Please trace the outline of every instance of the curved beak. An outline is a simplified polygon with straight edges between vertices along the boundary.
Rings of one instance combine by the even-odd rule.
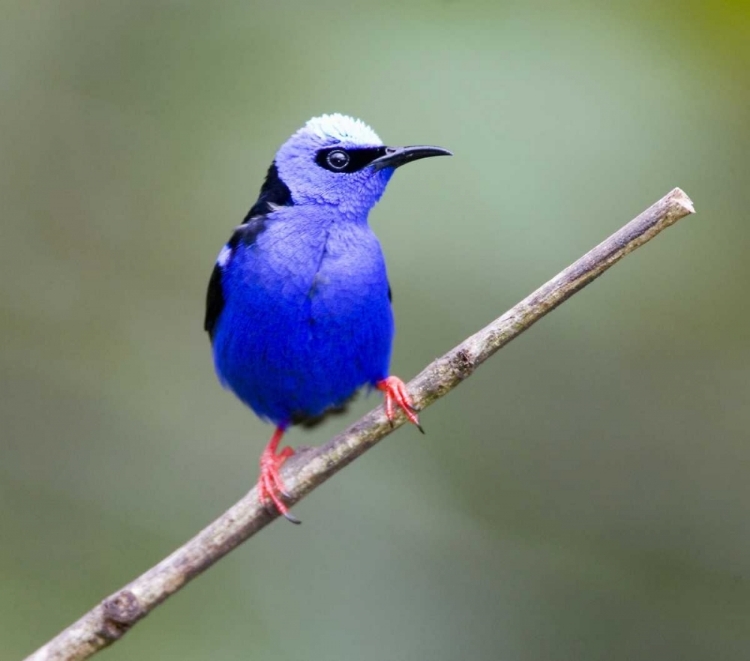
[[[395,168],[410,162],[424,158],[436,156],[452,156],[451,152],[443,148],[431,146],[406,146],[397,148],[391,147],[387,147],[384,155],[372,161],[370,165],[377,171],[387,167]]]

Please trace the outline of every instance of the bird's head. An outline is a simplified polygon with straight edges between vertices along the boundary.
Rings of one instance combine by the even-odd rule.
[[[338,114],[315,117],[290,137],[277,153],[275,160],[279,178],[289,188],[294,205],[307,204],[333,205],[348,213],[366,213],[377,203],[396,167],[412,161],[431,156],[450,155],[449,151],[438,147],[416,146],[396,148],[384,146],[377,134],[361,120]]]

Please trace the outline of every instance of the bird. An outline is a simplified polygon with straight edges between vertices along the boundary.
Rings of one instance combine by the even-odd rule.
[[[282,498],[288,498],[279,468],[295,451],[290,447],[278,448],[284,434],[291,425],[311,426],[333,413],[341,412],[362,387],[384,392],[386,417],[393,424],[396,406],[422,431],[416,410],[402,380],[389,373],[394,327],[391,292],[381,245],[368,224],[369,211],[377,204],[396,168],[419,159],[451,154],[447,149],[431,146],[387,147],[367,123],[337,112],[312,118],[279,148],[267,172],[256,202],[219,252],[208,285],[204,326],[211,340],[214,365],[220,383],[263,420],[275,424],[274,433],[260,456],[259,500],[294,523],[299,523]]]

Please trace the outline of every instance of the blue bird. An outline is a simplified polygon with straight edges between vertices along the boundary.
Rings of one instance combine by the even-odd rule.
[[[288,520],[298,523],[281,499],[286,494],[278,469],[294,451],[289,447],[277,451],[285,430],[292,424],[312,425],[330,413],[341,411],[362,386],[374,387],[384,392],[387,417],[394,420],[394,404],[418,427],[419,421],[403,382],[388,372],[394,330],[389,283],[380,243],[368,225],[368,214],[381,197],[396,167],[420,158],[451,154],[443,148],[425,146],[387,147],[366,123],[340,114],[315,117],[283,143],[269,169],[257,201],[220,252],[209,282],[204,326],[211,339],[216,372],[220,381],[261,418],[276,424],[276,430],[260,458],[259,494],[262,501],[274,505]]]

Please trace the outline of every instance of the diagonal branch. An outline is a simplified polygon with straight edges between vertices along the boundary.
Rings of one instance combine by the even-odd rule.
[[[106,599],[29,657],[26,661],[76,661],[87,658],[117,640],[137,622],[163,601],[269,523],[278,515],[265,510],[253,490],[192,539],[161,562]],[[637,217],[500,317],[425,368],[408,386],[417,407],[421,410],[446,394],[473,373],[475,369],[497,351],[575,293],[591,282],[619,260],[680,219],[694,212],[692,202],[682,190],[676,188]],[[392,431],[381,406],[322,446],[299,452],[284,465],[283,478],[293,502],[301,499]],[[395,425],[400,426],[404,421],[402,416]]]

